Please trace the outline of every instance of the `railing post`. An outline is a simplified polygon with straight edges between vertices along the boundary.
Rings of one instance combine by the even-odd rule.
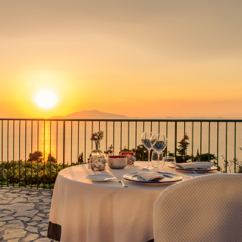
[[[87,163],[86,150],[86,121],[84,121],[84,157],[85,163]]]
[[[201,162],[202,148],[202,122],[200,122],[200,160]]]
[[[9,172],[8,174],[9,167],[8,169],[9,165],[9,120],[7,120],[7,186],[9,186]]]
[[[58,121],[56,121],[56,177],[57,175],[58,161]]]
[[[217,122],[217,165],[218,167],[219,157],[219,122]]]
[[[37,190],[39,187],[39,158],[37,155]],[[37,151],[39,151],[39,121],[38,119],[37,126]]]
[[[175,151],[175,159],[177,156],[177,121],[175,121],[175,142],[174,146],[175,150],[174,153]]]
[[[50,169],[49,167],[50,176],[49,181],[50,185],[49,183],[49,189],[51,189],[51,181],[52,167],[52,159],[51,144],[51,136],[52,138],[51,133],[52,132],[51,125],[51,120],[50,122],[50,137],[49,135],[50,141],[50,159],[49,163]]]
[[[226,139],[225,143],[226,141],[225,148],[225,153],[226,165],[225,169],[227,174],[228,159],[227,154],[227,147],[228,143],[227,139],[228,133],[227,135],[228,126],[228,122],[226,122],[226,132],[225,136],[226,134],[225,141]]]
[[[71,146],[70,148],[71,152],[70,151],[71,155],[70,153],[71,167],[72,165],[72,143],[73,136],[72,138],[73,128],[73,123],[71,120],[71,142],[70,146]]]
[[[237,122],[234,122],[234,171],[236,174],[237,170],[236,168],[237,164],[236,151],[236,126]]]
[[[33,153],[33,120],[31,120],[31,153]],[[31,155],[31,189],[32,187],[32,181],[33,173],[33,169],[32,164],[33,166],[32,162],[33,164],[32,157]]]
[[[14,142],[15,128],[15,120],[13,120],[13,188],[15,184],[15,167],[14,152],[14,145],[15,147]]]
[[[21,175],[20,170],[21,172],[20,167],[22,164],[22,160],[20,164],[20,160],[21,154],[20,156],[21,152],[20,154],[21,150],[21,122],[19,119],[19,163],[18,161],[19,165],[19,188],[21,184]]]
[[[63,121],[63,170],[65,167],[65,121]]]
[[[208,136],[208,161],[210,161],[210,123],[209,121],[209,125]]]
[[[26,152],[27,146],[27,120],[25,120],[25,188],[26,186],[27,181],[26,176],[26,154],[27,150]]]
[[[192,158],[191,160],[194,161],[194,157],[193,153],[194,147],[194,121],[192,121],[192,156],[191,154]]]
[[[135,155],[137,155],[137,120],[135,123]]]

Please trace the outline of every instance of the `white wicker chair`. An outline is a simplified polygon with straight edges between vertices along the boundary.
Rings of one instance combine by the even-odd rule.
[[[154,242],[242,242],[242,174],[212,174],[193,179],[173,185],[165,190],[156,201],[154,209]]]

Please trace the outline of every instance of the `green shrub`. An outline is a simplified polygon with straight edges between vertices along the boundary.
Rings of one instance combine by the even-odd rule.
[[[18,161],[12,161],[6,162],[4,161],[0,163],[0,185],[12,185],[14,184],[18,186],[26,186],[46,188],[53,188],[56,178],[58,174],[63,168],[63,164],[53,163],[49,161],[45,162],[29,161],[24,161],[20,160]],[[83,162],[79,162],[75,163],[72,163],[72,165],[76,165],[83,164]],[[64,168],[71,166],[65,163]]]

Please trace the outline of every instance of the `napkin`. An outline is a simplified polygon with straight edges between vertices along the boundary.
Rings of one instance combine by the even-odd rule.
[[[187,163],[178,163],[175,165],[179,168],[188,169],[207,169],[212,167],[213,165],[213,163],[211,162],[191,162]]]
[[[137,173],[137,177],[141,178],[147,181],[156,181],[160,180],[164,178],[165,177],[157,172],[146,170],[141,170],[141,171]]]

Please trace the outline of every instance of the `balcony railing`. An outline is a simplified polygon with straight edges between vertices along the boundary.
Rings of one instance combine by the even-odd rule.
[[[118,153],[124,149],[134,149],[135,153],[140,152],[141,144],[140,138],[142,133],[146,131],[151,131],[164,134],[167,138],[167,147],[164,155],[174,155],[177,159],[182,157],[185,162],[188,158],[192,161],[199,160],[212,160],[220,168],[222,172],[228,172],[233,173],[241,171],[242,152],[240,148],[242,145],[242,120],[208,119],[96,119],[0,119],[0,182],[1,186],[5,185],[18,186],[23,186],[51,188],[59,171],[65,167],[86,162],[90,152],[93,148],[93,143],[90,139],[91,133],[100,130],[104,131],[104,136],[100,146],[101,150],[107,150],[111,143],[114,147],[114,153]],[[183,155],[179,154],[179,142],[183,139],[186,134],[189,137],[187,149]],[[146,151],[141,149],[143,153],[138,159],[145,160],[146,156]]]

